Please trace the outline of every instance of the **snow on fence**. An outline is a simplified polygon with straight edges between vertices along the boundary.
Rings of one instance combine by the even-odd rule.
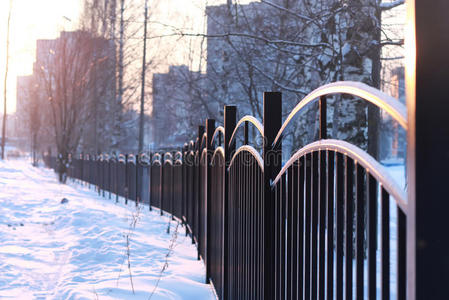
[[[281,93],[264,93],[264,115],[263,124],[253,117],[246,116],[236,123],[236,106],[224,106],[224,125],[216,127],[213,119],[207,119],[205,126],[199,126],[197,139],[185,144],[180,152],[96,157],[88,156],[72,157],[68,175],[97,186],[98,192],[110,198],[119,195],[128,200],[146,203],[182,220],[198,250],[198,257],[205,261],[207,282],[212,283],[219,299],[335,299],[389,298],[406,299],[406,250],[405,246],[407,205],[405,193],[374,158],[356,146],[340,140],[328,139],[326,126],[327,96],[333,94],[346,94],[372,103],[393,117],[407,131],[406,109],[400,102],[377,90],[360,83],[338,82],[320,87],[301,100],[282,125]],[[313,101],[319,101],[320,129],[320,140],[305,146],[294,153],[288,162],[282,165],[282,135],[294,116]],[[250,124],[258,130],[264,141],[262,154],[248,143],[248,128]],[[243,145],[236,150],[236,132],[240,126],[244,126]],[[56,168],[55,159],[47,158],[48,164]],[[390,211],[390,199],[397,209]],[[397,211],[397,216],[392,216],[391,211]]]

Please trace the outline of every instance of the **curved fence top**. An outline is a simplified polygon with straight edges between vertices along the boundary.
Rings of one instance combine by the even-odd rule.
[[[176,153],[175,151],[174,158],[176,160],[182,160],[182,157],[183,155],[181,151],[177,151]]]
[[[139,163],[141,164],[148,165],[150,162],[150,157],[145,153],[141,153],[139,156]]]
[[[407,213],[407,201],[406,203],[407,196],[404,190],[400,188],[389,174],[385,167],[383,166],[367,153],[361,149],[347,142],[333,139],[327,139],[314,142],[298,150],[289,160],[284,166],[272,183],[272,187],[279,181],[281,177],[294,162],[304,155],[314,151],[327,150],[338,152],[343,154],[353,159],[357,163],[363,166],[385,189],[389,194],[393,196],[404,213]]]
[[[207,134],[205,131],[202,136],[200,144],[200,148],[206,143],[207,135]]]
[[[229,166],[232,166],[235,158],[236,158],[239,153],[245,151],[250,153],[256,160],[258,164],[262,171],[263,173],[264,167],[263,160],[261,156],[257,150],[253,147],[248,145],[244,145],[240,147],[239,148],[234,154],[230,162]]]
[[[220,132],[224,137],[225,132],[224,131],[224,127],[222,126],[218,126],[215,130],[212,137],[212,143],[218,135]]]
[[[241,125],[242,124],[247,121],[253,124],[262,136],[264,135],[264,128],[261,122],[254,117],[249,115],[247,115],[242,118],[239,121],[236,125],[234,130],[231,136],[228,147],[229,146],[232,145],[235,135],[238,129]]]
[[[214,152],[213,157],[212,155],[212,160],[214,160],[214,159],[218,152],[219,153],[224,157],[224,148],[222,147],[217,147]]]
[[[133,154],[128,154],[128,160],[126,160],[130,163],[132,163],[136,164],[136,156]]]
[[[124,154],[119,154],[118,159],[118,160],[120,163],[124,163],[126,160],[126,158]]]
[[[377,89],[360,82],[346,81],[340,81],[321,86],[310,93],[301,100],[294,108],[288,116],[278,133],[273,143],[273,146],[277,144],[283,133],[286,127],[295,115],[307,105],[322,96],[334,94],[347,94],[361,98],[371,103],[384,110],[406,130],[408,129],[407,114],[405,105],[400,102],[395,98],[388,95]]]
[[[159,153],[155,153],[153,156],[152,161],[153,162],[151,163],[160,162],[161,158],[161,155]]]

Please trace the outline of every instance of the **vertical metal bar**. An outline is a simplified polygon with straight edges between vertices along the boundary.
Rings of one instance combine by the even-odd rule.
[[[86,180],[88,184],[88,188],[90,189],[91,176],[91,155],[89,154],[87,154],[88,161],[87,164],[87,174],[86,179],[88,180]]]
[[[320,127],[319,138],[322,139],[327,139],[327,105],[326,96],[321,96],[319,100],[319,115]]]
[[[278,288],[279,284],[278,280],[279,276],[279,268],[278,270],[279,264],[279,228],[278,224],[279,220],[279,205],[278,198],[279,190],[281,185],[281,181],[275,186],[273,187],[274,191],[274,214],[273,218],[274,228],[273,226],[274,235],[272,239],[274,246],[274,253],[273,257],[274,263],[273,285],[274,289],[274,299],[278,299],[279,295],[278,294]]]
[[[336,220],[336,285],[336,300],[343,300],[343,262],[344,258],[343,251],[343,243],[344,221],[344,161],[343,154],[339,153],[336,153]]]
[[[136,154],[135,163],[135,182],[136,180],[135,187],[136,191],[135,192],[135,196],[136,202],[135,200],[135,204],[137,207],[140,201],[140,192],[141,186],[139,183],[139,175],[140,159],[140,155],[138,154]]]
[[[112,189],[112,170],[111,163],[112,159],[113,158],[109,157],[108,162],[108,186],[109,194],[108,198],[111,199]]]
[[[206,236],[206,249],[205,254],[206,272],[206,283],[210,283],[211,269],[211,262],[209,258],[213,248],[212,245],[212,231],[211,229],[212,221],[212,171],[211,162],[213,154],[213,143],[212,139],[215,129],[215,120],[211,119],[206,119],[206,151],[207,149],[206,158],[206,182],[204,183],[206,187],[206,229],[207,227]]]
[[[105,197],[105,194],[108,188],[106,185],[107,173],[107,169],[108,161],[105,157],[103,160],[102,167],[103,178],[102,182],[103,186],[102,192],[102,196]]]
[[[287,173],[287,215],[287,255],[286,259],[287,265],[287,275],[286,282],[287,292],[286,296],[288,300],[293,298],[292,292],[293,292],[292,286],[293,286],[292,278],[293,279],[292,273],[293,271],[293,265],[297,258],[295,254],[293,257],[293,245],[294,241],[293,228],[293,216],[294,212],[293,205],[294,200],[293,199],[293,179],[294,165],[288,168]]]
[[[101,173],[102,167],[102,157],[100,156],[96,156],[95,163],[95,176],[96,178],[95,183],[97,187],[97,191],[99,196],[101,196],[101,192],[102,184],[101,185],[102,179]]]
[[[160,209],[160,213],[161,217],[163,215],[163,211],[165,199],[165,182],[164,178],[165,174],[165,153],[162,153],[160,157],[161,161],[160,164],[159,177],[160,175],[159,184],[159,195]]]
[[[173,152],[172,161],[172,165],[170,165],[171,173],[171,209],[170,207],[171,213],[171,219],[174,220],[175,210],[175,205],[174,201],[175,193],[175,156]]]
[[[248,145],[249,137],[248,128],[249,130],[249,123],[250,122],[246,121],[244,123],[244,145]]]
[[[381,208],[382,212],[381,217],[382,229],[381,238],[382,242],[381,267],[381,290],[382,300],[386,300],[390,299],[390,230],[389,226],[390,218],[390,200],[388,192],[382,187],[381,196]]]
[[[245,179],[246,185],[245,184],[244,205],[244,241],[245,261],[244,265],[245,269],[245,298],[248,299],[249,297],[249,292],[250,288],[249,286],[250,282],[249,273],[249,260],[250,262],[249,253],[249,244],[250,238],[249,233],[249,219],[248,215],[249,209],[249,203],[250,183],[250,179],[249,175],[250,165],[246,164],[244,166],[245,175]],[[245,162],[250,162],[252,158],[250,158],[250,153],[245,152],[246,159]]]
[[[318,169],[318,152],[312,152],[312,164],[311,162],[312,170],[312,197],[311,199],[312,203],[311,207],[312,213],[311,236],[311,294],[311,299],[318,299],[317,292],[318,260],[318,213],[319,189],[318,182],[319,184],[318,176],[319,178]]]
[[[186,214],[186,164],[187,146],[185,145],[181,150],[182,155],[181,176],[181,193],[182,197],[181,202],[181,218],[184,225]],[[186,232],[187,234],[187,229]]]
[[[189,199],[188,203],[189,203],[188,207],[189,215],[188,220],[190,227],[190,231],[192,242],[193,245],[195,243],[194,230],[194,219],[195,203],[194,199],[195,195],[195,191],[196,161],[196,149],[195,151],[196,143],[192,148],[190,154],[189,153],[190,160],[188,185],[189,191]]]
[[[202,142],[205,131],[205,127],[201,125],[198,128],[198,139],[196,167],[197,169],[197,180],[196,185],[197,193],[195,201],[196,203],[196,211],[195,215],[197,228],[195,229],[195,233],[197,240],[197,246],[198,252],[197,259],[200,260],[200,253],[203,246],[202,243],[201,227],[202,223],[201,208],[202,203],[199,201],[201,200],[202,188],[203,183],[201,181],[202,176],[202,172],[203,172],[201,163],[202,151]]]
[[[334,250],[335,252],[334,243],[334,180],[334,170],[335,152],[331,151],[326,151],[327,169],[326,192],[326,197],[327,221],[326,223],[327,231],[327,285],[326,294],[327,300],[334,300]]]
[[[367,237],[368,244],[367,248],[368,252],[368,299],[376,299],[377,288],[376,283],[376,278],[377,274],[376,267],[377,262],[376,257],[377,233],[377,212],[376,214],[377,206],[377,183],[375,179],[372,175],[367,172],[368,197],[367,206],[367,214],[368,218],[367,222],[368,226],[368,239]]]
[[[257,164],[253,158],[251,167],[252,167],[251,177],[252,189],[250,194],[250,198],[251,204],[250,211],[251,221],[250,219],[251,227],[251,255],[250,253],[252,259],[251,276],[250,282],[252,283],[250,288],[252,292],[250,299],[256,299],[257,284],[257,270],[256,272],[258,266],[257,261],[257,243],[258,237],[256,229],[257,223],[257,218],[256,220],[257,212],[257,205],[256,207],[257,199],[257,186],[258,182],[257,177]]]
[[[397,208],[398,212],[397,219],[397,223],[398,229],[397,233],[398,239],[398,243],[397,248],[398,246],[397,257],[398,261],[397,270],[397,300],[406,300],[406,254],[407,256],[406,249],[406,216],[399,206]]]
[[[304,270],[303,268],[304,274],[303,276],[304,280],[304,299],[311,299],[311,274],[310,270],[311,266],[311,213],[312,191],[311,193],[312,185],[311,162],[311,154],[306,154],[304,158],[305,188],[305,195],[304,202],[305,200],[304,216],[305,214],[304,221],[304,263],[303,261]]]
[[[318,282],[317,286],[318,290],[318,299],[324,300],[325,294],[326,285],[325,278],[325,261],[326,257],[325,252],[325,244],[326,210],[326,184],[327,180],[326,171],[326,151],[322,150],[323,151],[318,151],[319,159],[318,171],[319,171],[319,202],[318,213],[319,217],[318,235],[319,233],[318,239],[319,245],[318,252],[319,250],[318,257],[319,262],[318,269]]]
[[[85,179],[84,172],[84,152],[82,152],[81,156],[80,154],[81,166],[81,179],[84,183]]]
[[[282,97],[280,92],[265,92],[263,104],[264,106],[263,114],[264,132],[264,145],[263,149],[264,167],[264,230],[264,299],[274,299],[274,284],[275,280],[274,275],[275,266],[273,256],[275,251],[273,242],[275,221],[274,210],[274,194],[271,185],[271,181],[277,175],[281,168],[282,161],[281,144],[277,145],[274,149],[272,145],[275,138],[282,125]]]
[[[356,163],[356,169],[355,167],[356,175],[356,238],[356,299],[364,299],[364,254],[365,220],[364,216],[365,208],[365,174],[363,167]]]
[[[129,203],[128,202],[129,184],[128,176],[128,154],[125,154],[125,204]]]
[[[298,242],[299,240],[298,249],[298,259],[299,263],[298,270],[298,281],[297,279],[298,290],[297,294],[299,299],[305,299],[304,294],[304,277],[305,269],[304,264],[305,260],[304,255],[304,242],[305,238],[304,229],[304,217],[305,209],[304,211],[305,203],[306,199],[304,194],[305,172],[305,160],[304,156],[299,159],[298,170],[299,174],[298,179],[298,199],[297,197],[298,205],[298,223],[297,227],[298,233]]]
[[[259,288],[258,295],[257,299],[261,299],[263,296],[263,286],[264,274],[263,276],[264,268],[264,247],[263,249],[264,243],[264,220],[263,209],[264,209],[262,201],[259,201],[262,199],[264,192],[264,177],[263,172],[261,169],[258,173],[259,186],[258,187],[258,202],[259,224],[259,228],[258,232],[259,238],[259,259],[258,261],[260,265],[259,274]]]
[[[233,184],[235,187],[234,195],[232,203],[233,207],[233,213],[232,213],[234,221],[233,224],[233,236],[236,236],[233,239],[233,270],[234,288],[235,294],[234,298],[237,298],[239,295],[239,282],[240,284],[239,275],[240,275],[239,268],[240,264],[239,263],[240,259],[239,244],[240,230],[239,232],[240,224],[239,214],[240,196],[241,188],[238,184],[241,179],[240,174],[241,176],[240,159],[238,156],[235,166],[235,177]]]
[[[354,203],[353,191],[354,163],[352,159],[346,156],[345,158],[346,162],[346,171],[345,178],[346,176],[345,189],[345,204],[346,212],[345,243],[345,296],[346,300],[353,300],[353,233],[353,216],[354,218],[353,209],[353,201]]]
[[[148,176],[149,181],[147,183],[149,187],[148,197],[149,207],[149,211],[152,211],[152,179],[153,181],[152,174],[152,167],[153,153],[150,153],[149,156],[148,174]],[[187,234],[187,230],[186,228],[186,232]]]
[[[223,187],[223,239],[223,299],[227,300],[231,299],[230,288],[231,281],[230,274],[230,261],[231,249],[229,239],[231,233],[229,219],[230,221],[230,190],[228,169],[232,155],[235,150],[235,143],[230,148],[229,142],[236,125],[236,106],[224,106],[224,146],[223,144],[224,152],[224,157],[223,178],[224,182]]]
[[[241,294],[242,290],[242,250],[241,252],[242,246],[242,230],[243,232],[242,225],[242,201],[243,185],[240,185],[243,179],[242,172],[242,160],[241,156],[238,156],[237,164],[238,168],[238,174],[237,179],[238,177],[237,186],[238,190],[236,212],[237,210],[237,220],[236,224],[237,230],[237,235],[238,237],[236,246],[237,262],[236,271],[237,277],[236,275],[237,282],[236,287],[237,285],[237,294],[239,299],[243,299]]]
[[[279,198],[280,210],[280,218],[279,222],[280,230],[280,288],[280,295],[279,299],[285,299],[286,297],[285,293],[286,273],[286,214],[287,205],[286,196],[286,178],[287,174],[285,172],[280,180],[282,180]]]
[[[449,1],[445,0],[409,0],[407,4],[408,17],[406,47],[407,59],[406,69],[408,129],[407,152],[407,185],[409,199],[407,205],[407,280],[408,292],[407,296],[410,300],[421,299],[449,299],[449,289],[447,285],[449,277],[448,258],[449,235],[438,230],[449,228],[449,203],[447,194],[449,162],[449,133],[448,118],[449,104],[448,100],[449,86],[447,79],[449,75],[449,20],[448,16]]]
[[[292,168],[292,176],[289,180],[291,183],[291,193],[290,208],[291,212],[290,216],[291,218],[289,230],[291,231],[291,255],[289,255],[289,265],[292,264],[291,273],[291,277],[290,282],[291,288],[291,299],[298,299],[298,295],[299,285],[298,277],[299,263],[301,258],[298,254],[298,246],[300,233],[300,229],[298,228],[299,218],[299,201],[298,196],[299,186],[299,170],[298,172],[299,164],[298,160],[293,163]]]
[[[115,189],[116,199],[116,203],[118,202],[119,192],[118,188],[118,184],[119,162],[119,156],[116,157],[115,168]]]

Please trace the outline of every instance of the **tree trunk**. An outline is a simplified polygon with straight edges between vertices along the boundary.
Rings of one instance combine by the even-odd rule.
[[[380,116],[380,112],[378,107],[369,104],[368,109],[368,153],[375,158],[379,160],[379,138]],[[380,62],[381,50],[380,44],[381,42],[381,11],[379,6],[376,7],[375,17],[378,21],[377,27],[375,30],[375,38],[378,43],[379,47],[373,47],[370,57],[372,61],[372,68],[371,72],[372,86],[380,90],[381,60]]]
[[[139,132],[138,151],[140,154],[143,150],[144,134],[144,113],[145,91],[145,84],[146,62],[146,44],[147,30],[148,8],[148,0],[145,1],[144,22],[144,26],[143,49],[143,59],[142,64],[141,87],[140,111],[139,128]]]
[[[8,76],[9,60],[9,52],[10,30],[10,23],[12,7],[12,0],[10,0],[9,7],[7,23],[7,28],[6,49],[6,62],[5,66],[4,87],[4,109],[3,113],[2,130],[1,151],[1,159],[3,160],[5,157],[5,153],[6,131],[7,109],[7,80]]]

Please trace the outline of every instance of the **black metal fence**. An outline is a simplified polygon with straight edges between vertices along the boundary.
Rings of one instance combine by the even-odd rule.
[[[327,137],[327,113],[326,96],[339,93],[351,95],[356,99],[367,101],[386,111],[407,131],[406,108],[397,100],[361,83],[339,82],[320,87],[301,100],[282,124],[281,93],[264,93],[264,124],[249,115],[236,122],[236,106],[224,106],[224,125],[216,127],[214,120],[208,119],[205,126],[199,126],[197,139],[185,144],[180,152],[94,157],[85,155],[72,159],[68,175],[98,187],[98,192],[110,198],[121,196],[128,200],[149,204],[149,208],[156,207],[181,220],[198,249],[198,257],[205,261],[207,282],[212,282],[219,299],[406,299],[406,225],[407,205],[405,191],[398,186],[381,164],[357,146]],[[320,139],[300,149],[282,166],[282,137],[287,126],[296,114],[313,101],[319,101]],[[264,145],[262,154],[249,144],[248,130],[250,124],[263,136]],[[240,126],[244,126],[243,145],[236,149],[236,132]],[[55,159],[47,158],[48,165],[55,168]]]

